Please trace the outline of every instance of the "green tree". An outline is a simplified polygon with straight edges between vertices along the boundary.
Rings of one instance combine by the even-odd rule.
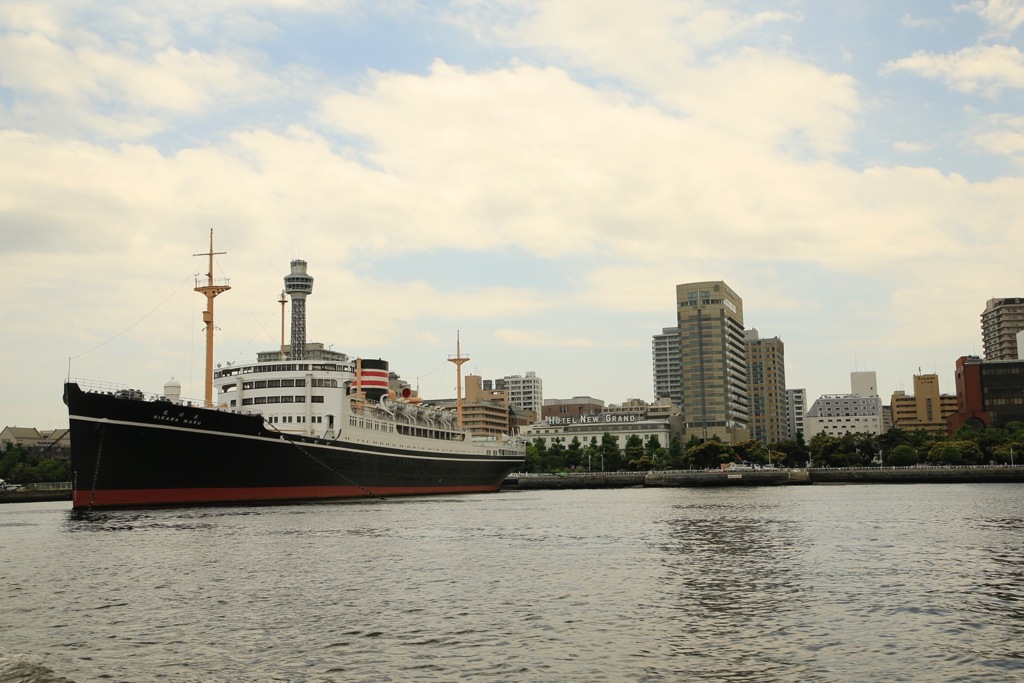
[[[602,459],[602,471],[617,471],[622,468],[623,462],[618,443],[618,437],[605,432],[602,437],[600,448],[600,452]]]
[[[571,469],[580,469],[583,459],[583,448],[578,436],[574,436],[566,450],[565,458],[567,466]]]
[[[759,441],[752,439],[748,439],[733,445],[733,450],[741,461],[759,464],[766,464],[768,450],[766,446]]]
[[[28,450],[24,447],[6,441],[0,454],[0,478],[14,484],[23,484],[56,481],[67,481],[70,477],[70,463],[66,460],[50,457],[41,456]]]
[[[771,460],[773,464],[780,467],[799,468],[805,467],[809,458],[806,446],[802,446],[796,439],[788,439],[772,444],[769,448],[771,452]]]
[[[736,456],[731,447],[716,439],[712,439],[687,450],[686,456],[696,469],[717,469],[724,463],[737,461]]]
[[[1018,465],[1024,463],[1024,444],[1021,442],[1013,441],[999,446],[994,449],[992,460],[999,464],[1009,464]]]
[[[849,461],[843,449],[843,445],[840,438],[821,432],[812,438],[809,446],[812,464],[817,467],[844,467],[849,466]]]
[[[549,472],[556,472],[563,471],[567,468],[566,459],[566,447],[561,443],[561,439],[556,437],[548,447],[546,456],[543,460],[544,471]]]
[[[585,449],[584,452],[585,461],[588,469],[592,471],[595,466],[599,466],[600,460],[600,448],[598,444],[596,436],[592,436],[590,442]]]
[[[906,444],[901,444],[892,449],[885,457],[885,465],[892,467],[900,467],[916,465],[919,461],[918,454],[914,448]]]
[[[543,439],[537,437],[534,442],[526,445],[525,452],[525,459],[523,467],[525,472],[537,473],[542,471],[542,464],[543,458],[546,452]]]
[[[639,435],[633,434],[628,437],[624,449],[626,460],[636,459],[642,456],[645,452],[643,440]]]
[[[667,455],[668,459],[668,468],[682,468],[684,465],[684,452],[681,441],[679,437],[671,437]]]
[[[983,455],[979,446],[972,441],[966,440],[937,442],[930,447],[928,454],[929,462],[945,465],[974,465],[982,462]]]

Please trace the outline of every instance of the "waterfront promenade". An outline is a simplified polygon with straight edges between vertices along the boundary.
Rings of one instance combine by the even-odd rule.
[[[514,473],[504,482],[503,489],[573,489],[596,488],[765,486],[861,483],[897,484],[946,483],[1024,483],[1024,466],[914,466],[909,467],[774,469],[731,471],[727,470],[682,470],[639,472],[595,472],[552,474]]]

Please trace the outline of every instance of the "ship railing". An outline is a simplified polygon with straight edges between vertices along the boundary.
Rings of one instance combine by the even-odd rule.
[[[176,401],[171,401],[164,395],[160,393],[147,392],[131,388],[128,384],[80,378],[68,378],[67,382],[76,383],[82,391],[93,393],[101,393],[147,401],[161,401],[173,403],[174,405],[204,407],[204,399],[198,398],[179,397]],[[229,410],[226,404],[214,404],[209,408],[221,410]]]
[[[121,391],[130,389],[126,384],[95,380],[80,378],[68,378],[67,382],[72,383],[76,383],[83,391],[97,393],[107,393],[114,394]]]
[[[26,484],[22,486],[22,490],[31,491],[64,490],[70,490],[72,487],[72,482],[68,481],[63,482],[39,482]]]

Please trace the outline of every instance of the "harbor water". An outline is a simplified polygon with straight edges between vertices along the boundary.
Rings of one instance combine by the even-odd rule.
[[[74,514],[67,503],[27,503],[0,507],[0,681],[759,681],[1024,681],[1024,486],[1017,484],[942,485],[860,485],[715,489],[642,489],[540,491],[267,507],[204,508]]]

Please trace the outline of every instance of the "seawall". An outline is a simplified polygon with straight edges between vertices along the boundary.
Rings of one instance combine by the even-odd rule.
[[[809,471],[813,483],[880,483],[885,484],[908,483],[1024,483],[1024,466],[964,466],[962,467],[913,467],[891,468],[816,468]]]
[[[596,488],[770,486],[858,483],[896,484],[947,483],[1024,483],[1024,466],[966,466],[960,467],[850,468],[826,468],[725,471],[711,470],[690,470],[639,472],[548,474],[514,474],[505,480],[502,489],[573,489]]]

